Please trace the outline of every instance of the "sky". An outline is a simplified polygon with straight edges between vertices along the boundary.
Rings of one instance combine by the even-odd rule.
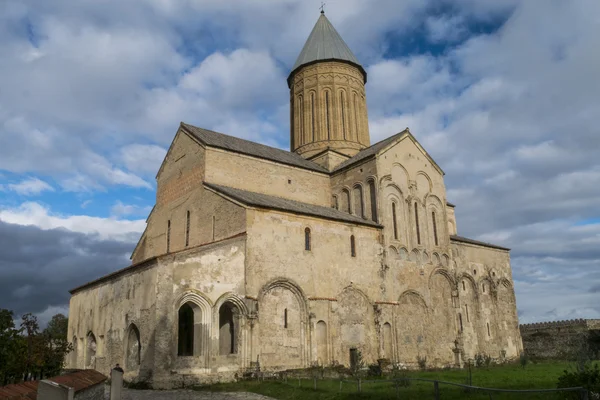
[[[77,0],[5,0],[0,3],[0,308],[11,308],[17,315],[34,312],[43,324],[57,312],[68,313],[69,289],[131,264],[128,258],[145,226],[145,220],[155,201],[155,175],[181,121],[289,150],[289,94],[285,79],[318,17],[320,0]],[[557,0],[327,0],[325,13],[368,72],[367,95],[372,144],[408,127],[446,173],[447,200],[456,204],[458,234],[510,248],[520,323],[577,318],[600,318],[600,138],[597,119],[600,114],[600,3],[596,0],[561,1]]]

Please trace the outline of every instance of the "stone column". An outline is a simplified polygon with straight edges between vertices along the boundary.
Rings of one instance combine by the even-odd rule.
[[[111,379],[110,396],[110,400],[122,400],[123,376],[123,372],[116,369],[111,369]]]

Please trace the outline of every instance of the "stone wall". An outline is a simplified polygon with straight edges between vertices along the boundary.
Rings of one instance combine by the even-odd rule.
[[[584,354],[593,359],[600,359],[600,320],[591,320],[577,319],[571,320],[526,324],[520,325],[520,331],[523,339],[523,343],[526,354],[533,358],[540,359],[551,359],[574,360],[580,357]]]

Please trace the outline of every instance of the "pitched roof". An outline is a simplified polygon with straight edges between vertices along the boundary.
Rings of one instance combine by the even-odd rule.
[[[382,150],[397,139],[409,131],[407,129],[403,131],[389,137],[366,148],[362,150],[352,157],[339,164],[331,173],[334,173],[356,163],[376,155],[380,150]]]
[[[296,153],[283,150],[242,139],[191,125],[181,122],[180,126],[186,131],[206,146],[218,148],[236,152],[289,165],[318,172],[328,173],[327,169],[311,161],[305,159]]]
[[[380,228],[383,227],[376,222],[361,218],[338,210],[334,208],[319,206],[296,201],[268,195],[243,190],[210,183],[204,182],[204,186],[241,203],[245,205],[276,210],[298,214],[320,217],[326,219],[365,225]]]
[[[87,369],[89,370],[76,370],[70,373],[49,378],[47,380],[73,388],[76,393],[80,391],[96,385],[102,383],[108,378],[96,370]],[[14,400],[33,400],[37,399],[37,392],[39,381],[29,381],[0,387],[0,398]]]
[[[322,12],[309,36],[292,69],[290,74],[290,78],[296,70],[302,66],[313,63],[317,61],[337,60],[351,63],[360,68],[366,83],[366,73],[355,56],[336,30],[323,12]]]
[[[484,242],[456,235],[450,235],[450,237],[451,241],[455,241],[460,242],[477,245],[501,250],[510,251],[510,249],[505,247],[500,246]]]

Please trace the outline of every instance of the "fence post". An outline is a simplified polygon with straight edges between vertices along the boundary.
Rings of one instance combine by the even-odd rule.
[[[318,378],[314,377],[314,389],[316,392],[317,388],[317,379]]]
[[[340,386],[339,391],[342,392],[343,379],[340,379]]]
[[[358,392],[361,392],[362,391],[361,384],[361,378],[358,378]]]
[[[584,400],[589,400],[589,394],[588,390],[584,388],[583,390],[582,388],[582,394],[581,398]]]
[[[439,385],[438,381],[434,381],[434,399],[436,400],[440,400]]]
[[[301,387],[301,382],[299,377],[298,380],[298,387]]]
[[[397,380],[395,380],[396,397],[398,400],[399,398],[399,381]]]

